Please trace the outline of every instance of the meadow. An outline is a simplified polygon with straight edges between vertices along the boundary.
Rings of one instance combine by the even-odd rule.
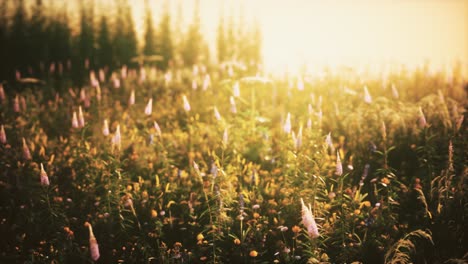
[[[16,81],[4,82],[0,88],[0,260],[4,263],[394,263],[468,263],[467,145],[466,124],[467,86],[457,68],[450,72],[432,72],[424,68],[410,71],[403,68],[376,77],[352,71],[336,73],[329,71],[313,75],[258,76],[246,73],[244,68],[229,64],[213,68],[198,66],[162,71],[152,67],[120,68],[112,72],[103,70],[89,71],[89,77],[83,86],[78,87],[71,82],[66,67],[50,67],[41,80],[19,77]]]

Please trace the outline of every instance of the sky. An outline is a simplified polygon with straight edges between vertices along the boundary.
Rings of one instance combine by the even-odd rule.
[[[458,60],[468,66],[468,0],[290,0],[200,0],[202,23],[206,38],[214,48],[219,15],[223,12],[225,16],[233,15],[237,18],[242,11],[248,22],[257,19],[261,23],[263,31],[263,53],[266,68],[281,70],[281,69],[298,67],[303,64],[319,66],[345,65],[350,66],[373,64],[404,64],[410,67],[420,65],[428,61],[435,67],[443,67]],[[175,13],[177,9],[177,3],[181,3],[184,11],[183,22],[190,23],[195,0],[170,0],[171,10]],[[144,16],[144,0],[131,1],[137,28],[140,34],[143,30]],[[149,0],[156,22],[161,11],[164,0]]]

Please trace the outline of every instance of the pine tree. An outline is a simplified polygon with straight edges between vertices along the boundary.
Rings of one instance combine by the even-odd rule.
[[[199,4],[199,0],[196,0],[195,4],[193,21],[189,28],[189,30],[186,37],[185,42],[183,53],[183,58],[185,66],[190,66],[199,62],[199,56],[201,55],[202,47],[201,43],[202,39],[200,31],[200,19]]]
[[[156,48],[155,35],[154,24],[151,10],[147,0],[145,0],[145,7],[146,11],[145,22],[145,31],[144,38],[145,40],[143,52],[144,55],[147,56],[155,55],[156,53]]]
[[[30,49],[28,43],[29,35],[28,37],[27,18],[24,0],[18,0],[16,3],[16,10],[13,17],[13,22],[10,33],[10,38],[11,44],[9,48],[12,55],[11,58],[11,62],[13,70],[17,70],[24,71],[28,63],[29,53]]]
[[[7,7],[8,2],[9,1],[5,0],[0,2],[0,47],[1,45],[0,52],[0,58],[4,58],[4,60],[9,61],[10,61],[9,56],[10,53],[7,51],[9,50],[8,43],[9,45],[8,38],[8,22],[9,20],[7,14]],[[0,64],[0,80],[6,79],[8,75],[9,68],[9,64],[3,62],[1,63]]]
[[[217,53],[218,63],[220,63],[226,60],[227,54],[227,47],[225,29],[223,12],[221,12],[221,13],[218,24],[217,35]]]
[[[47,41],[47,36],[45,30],[45,26],[46,21],[44,13],[44,6],[42,0],[36,0],[34,5],[32,8],[32,15],[29,28],[30,42],[31,46],[34,47],[34,52],[31,53],[29,60],[32,64],[33,70],[39,70],[39,63],[46,63],[47,49],[46,43]]]
[[[113,49],[110,36],[109,28],[107,20],[107,16],[103,15],[101,16],[99,32],[97,43],[98,52],[97,53],[98,66],[101,68],[106,67],[113,68]]]
[[[167,2],[166,2],[162,19],[160,23],[160,54],[164,57],[159,66],[163,69],[167,69],[169,65],[173,58],[174,53],[173,48],[173,44],[171,28],[171,23],[169,7]]]
[[[115,50],[114,54],[115,54],[117,66],[119,66],[130,63],[131,59],[137,55],[137,42],[133,18],[132,19],[131,9],[129,5],[127,0],[116,0],[117,8],[117,19],[115,23],[116,32],[115,34],[113,43]]]
[[[80,64],[83,65],[85,60],[89,61],[90,65],[93,65],[94,61],[94,55],[95,51],[94,49],[95,45],[94,28],[94,0],[90,0],[86,1],[82,0],[80,2],[80,26],[81,32],[80,30],[79,45],[79,56]]]
[[[228,25],[227,32],[227,41],[226,50],[227,59],[231,60],[235,58],[236,56],[236,52],[237,52],[236,48],[237,39],[235,35],[235,24],[233,15],[231,14]]]

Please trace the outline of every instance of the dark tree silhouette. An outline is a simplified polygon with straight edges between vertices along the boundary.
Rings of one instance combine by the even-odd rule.
[[[167,2],[166,2],[163,15],[160,24],[160,38],[159,36],[160,42],[160,54],[164,57],[159,66],[163,69],[167,69],[171,60],[172,62],[174,52],[173,49],[173,44],[171,27],[171,23],[169,7]]]
[[[145,11],[146,9],[145,18],[145,25],[144,42],[143,55],[148,56],[155,55],[156,53],[156,37],[155,33],[153,17],[150,6],[149,5],[148,0],[145,0]]]

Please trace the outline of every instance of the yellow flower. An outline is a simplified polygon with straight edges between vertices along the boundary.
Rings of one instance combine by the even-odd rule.
[[[292,231],[295,233],[299,233],[301,230],[302,229],[298,226],[296,225],[292,227]]]
[[[252,250],[251,252],[250,250],[249,256],[254,258],[258,256],[258,252],[254,250]]]
[[[234,244],[236,245],[240,245],[241,243],[241,241],[240,240],[236,238],[235,240],[234,238]]]
[[[197,240],[200,241],[204,239],[203,233],[202,235],[201,233],[197,235]]]

